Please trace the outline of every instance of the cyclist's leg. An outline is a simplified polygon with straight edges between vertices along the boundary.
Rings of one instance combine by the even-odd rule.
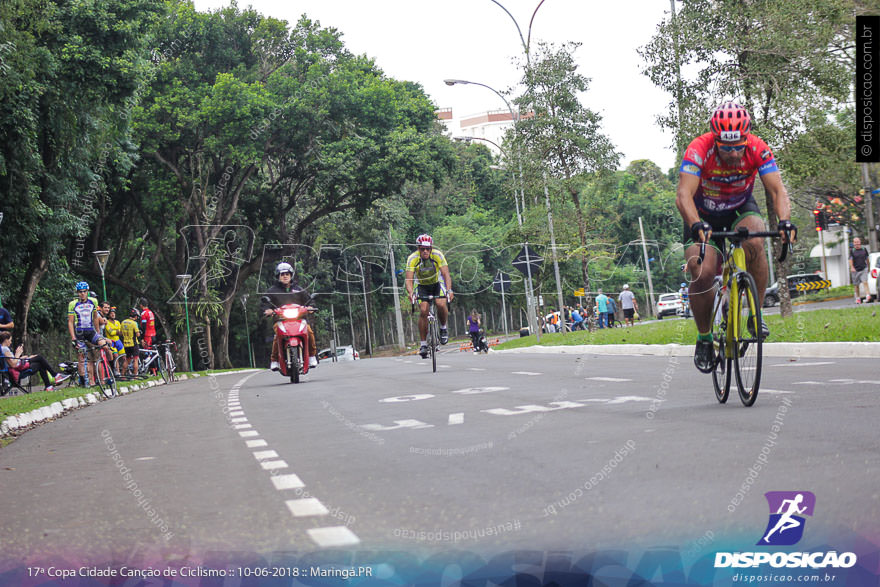
[[[690,275],[689,292],[690,307],[699,333],[707,333],[711,331],[714,296],[713,281],[717,270],[719,259],[719,252],[711,245],[706,247],[705,256],[702,264],[698,264],[700,245],[692,244],[685,249],[685,257],[687,264],[687,269]]]
[[[757,302],[760,308],[763,301],[769,274],[768,263],[765,246],[765,238],[753,238],[742,243],[746,258],[748,272],[754,277],[758,298]],[[764,222],[758,213],[753,211],[747,211],[738,218],[734,227],[747,227],[751,233],[766,230]]]
[[[447,300],[444,296],[444,298],[436,298],[435,302],[437,310],[437,317],[440,328],[447,326],[448,322],[448,309]]]
[[[428,322],[427,320],[429,305],[429,301],[419,301],[420,313],[419,322],[419,326],[420,340],[424,342],[427,337],[427,326]]]

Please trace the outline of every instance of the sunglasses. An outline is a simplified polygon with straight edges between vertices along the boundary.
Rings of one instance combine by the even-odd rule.
[[[733,152],[739,152],[745,149],[746,144],[734,145],[727,145],[716,143],[716,145],[720,151],[728,153]]]
[[[422,251],[428,251],[432,250],[432,247],[419,247],[419,250]]]

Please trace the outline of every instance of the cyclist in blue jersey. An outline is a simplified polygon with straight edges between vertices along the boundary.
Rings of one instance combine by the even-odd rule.
[[[81,281],[75,285],[77,298],[69,303],[68,310],[68,329],[72,345],[78,349],[86,349],[86,341],[97,346],[103,346],[109,342],[97,332],[103,326],[104,320],[99,313],[97,299],[89,295],[89,286],[87,282]],[[81,385],[88,386],[84,378],[85,374],[84,364],[85,358],[85,353],[81,353],[82,359],[79,363],[78,368]],[[89,361],[89,368],[90,381],[96,381],[95,376],[93,362]]]

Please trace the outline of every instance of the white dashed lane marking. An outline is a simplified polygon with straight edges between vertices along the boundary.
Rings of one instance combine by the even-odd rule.
[[[307,531],[309,535],[315,543],[322,547],[333,547],[354,545],[360,543],[359,539],[350,529],[345,526],[337,526],[333,527],[315,528]]]
[[[304,484],[296,474],[287,474],[283,475],[274,475],[271,479],[276,489],[280,491],[290,489],[301,488],[305,486]]]
[[[614,382],[628,382],[633,380],[631,379],[623,378],[605,377],[589,377],[585,379],[597,381]]]
[[[775,367],[794,367],[817,366],[835,364],[835,361],[822,361],[818,362],[791,362],[787,363],[775,364],[769,365]]]
[[[270,478],[276,490],[280,491],[303,488],[306,484],[295,474],[273,474],[277,471],[288,468],[288,464],[280,458],[276,451],[266,449],[252,453],[263,469],[270,472]],[[360,543],[360,539],[346,526],[308,528],[307,533],[311,540],[320,547],[328,548],[354,545]],[[286,506],[294,517],[324,516],[329,514],[329,510],[315,496],[285,501]],[[238,401],[238,389],[251,376],[248,376],[237,383],[229,393],[228,407],[236,411],[229,412],[230,422],[234,429],[251,428]],[[248,448],[259,448],[268,447],[267,440],[256,438],[260,434],[254,430],[243,430],[238,433],[243,438],[251,438],[245,441]],[[411,401],[415,399],[426,399],[419,396],[402,396],[398,398],[389,398],[390,401]],[[410,426],[419,427],[428,425],[417,421],[402,421],[405,427]],[[459,416],[463,423],[463,414],[451,414],[450,423]]]
[[[459,424],[463,424],[464,420],[464,413],[455,413],[449,415],[448,424],[451,425]]]
[[[297,517],[327,515],[330,511],[316,498],[310,497],[301,499],[289,500],[285,502],[292,514]]]
[[[259,461],[278,458],[277,452],[273,450],[266,450],[262,451],[255,451],[253,454],[255,458]]]
[[[543,374],[538,372],[520,371],[510,372],[513,374],[521,375],[534,376],[541,375]]]

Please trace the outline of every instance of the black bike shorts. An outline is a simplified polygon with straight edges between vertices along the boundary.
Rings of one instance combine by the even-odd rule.
[[[441,280],[436,283],[426,285],[418,284],[418,299],[425,300],[430,296],[436,297],[446,297],[446,290],[445,285]]]
[[[740,221],[747,216],[754,215],[761,217],[761,212],[759,206],[752,195],[749,199],[736,209],[718,215],[708,214],[703,211],[698,210],[700,219],[708,223],[712,228],[713,232],[720,231],[732,231]],[[686,248],[694,243],[690,225],[684,225],[682,241]],[[725,239],[712,237],[711,240],[716,249],[720,251],[724,248]]]

